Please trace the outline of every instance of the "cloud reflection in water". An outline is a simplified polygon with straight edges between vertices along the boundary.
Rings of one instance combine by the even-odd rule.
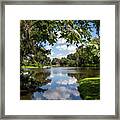
[[[63,71],[60,69],[57,71],[54,70],[54,72],[51,68],[51,75],[46,79],[50,79],[52,80],[51,83],[48,84],[41,87],[43,89],[47,89],[46,91],[42,92],[34,92],[33,95],[33,99],[38,100],[78,100],[82,99],[80,97],[80,93],[78,92],[77,85],[77,79],[74,77],[67,76],[69,75],[65,72],[67,71]]]
[[[42,93],[36,92],[34,94],[34,99],[37,99],[35,98],[39,99],[43,99],[44,97],[44,99],[53,100],[61,100],[68,99],[72,99],[73,97],[77,99],[80,99],[79,92],[78,93],[77,89],[72,89],[68,88],[65,86],[59,86],[61,87],[57,87],[54,89],[49,89],[48,87],[48,90],[41,94]]]

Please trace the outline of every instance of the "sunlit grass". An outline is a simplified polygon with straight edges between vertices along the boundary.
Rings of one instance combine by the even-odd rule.
[[[21,68],[38,68],[40,67],[32,66],[21,66]]]
[[[79,83],[79,88],[80,94],[83,100],[96,100],[100,99],[100,78],[99,77],[95,77],[93,78],[85,78],[80,80]]]

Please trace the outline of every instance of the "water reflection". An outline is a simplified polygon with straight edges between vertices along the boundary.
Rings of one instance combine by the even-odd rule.
[[[66,86],[59,86],[55,88],[53,88],[49,87],[47,91],[46,91],[42,94],[39,92],[37,92],[33,93],[33,99],[40,100],[45,99],[48,100],[46,99],[51,100],[57,100],[72,99],[80,99],[80,97],[79,93],[76,88],[72,87],[74,88],[70,87],[67,88]]]
[[[24,95],[21,94],[21,99],[25,99],[42,100],[79,100],[81,99],[80,94],[78,90],[78,86],[77,81],[78,80],[85,77],[92,77],[98,75],[99,75],[99,70],[94,69],[96,68],[87,69],[89,68],[84,68],[66,67],[52,67],[48,69],[28,69],[24,71],[31,73],[29,77],[34,79],[31,79],[35,82],[37,82],[35,88],[34,86],[34,91],[29,92],[28,94]],[[30,91],[29,89],[26,91]],[[22,92],[22,87],[21,90]],[[31,97],[28,97],[29,96]]]

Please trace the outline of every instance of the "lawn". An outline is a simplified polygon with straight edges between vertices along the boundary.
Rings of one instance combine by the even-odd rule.
[[[96,100],[100,99],[100,78],[99,77],[96,77],[92,78],[86,78],[79,80],[78,84],[79,83],[78,91],[79,89],[81,97],[83,100]]]

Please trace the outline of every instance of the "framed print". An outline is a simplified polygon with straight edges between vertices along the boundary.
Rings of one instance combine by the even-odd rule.
[[[6,119],[61,119],[119,119],[119,59],[119,5],[120,7],[118,0],[110,1],[83,1],[79,0],[79,1],[11,1],[1,1],[1,8],[2,9],[1,16],[1,118]]]

